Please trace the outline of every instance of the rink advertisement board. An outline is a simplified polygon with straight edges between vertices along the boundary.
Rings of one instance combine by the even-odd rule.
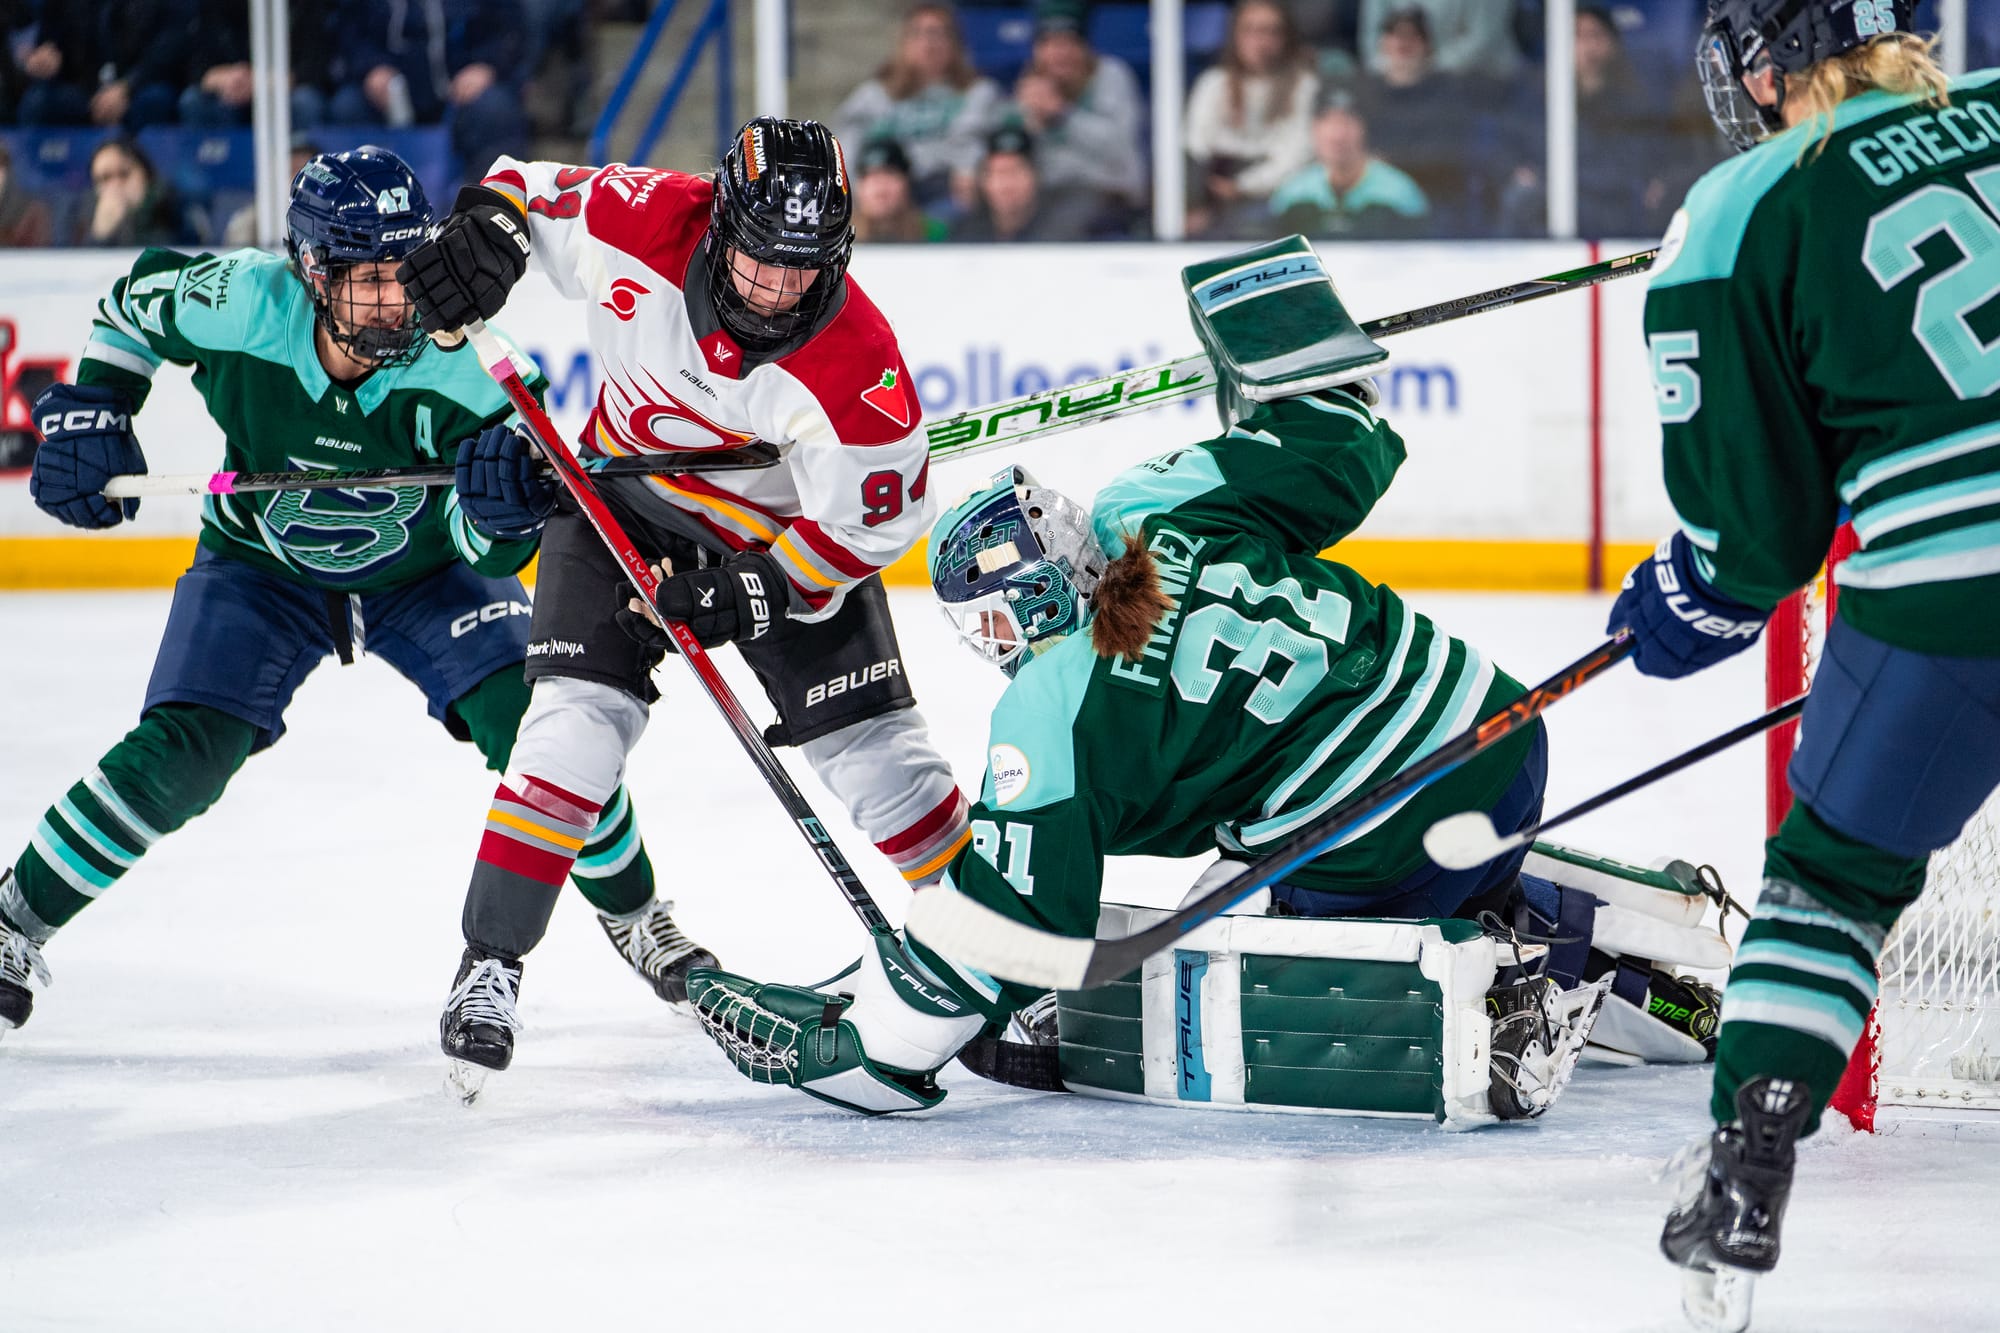
[[[1408,441],[1409,462],[1351,546],[1353,562],[1381,577],[1437,586],[1581,587],[1595,505],[1610,543],[1648,544],[1673,522],[1658,476],[1658,441],[1639,328],[1643,278],[1395,337],[1382,385],[1384,414]],[[1178,269],[1220,251],[1217,246],[1107,245],[1040,247],[862,247],[851,270],[895,324],[923,408],[932,417],[1193,352]],[[198,499],[150,499],[119,535],[73,535],[34,510],[27,491],[28,402],[52,378],[72,376],[96,302],[132,262],[130,251],[0,254],[0,466],[0,586],[95,582],[166,583],[178,569],[200,517]],[[1352,311],[1363,320],[1570,268],[1641,245],[1451,243],[1321,245],[1321,253]],[[1205,398],[1027,445],[941,464],[931,492],[945,503],[1007,461],[1022,463],[1044,481],[1084,495],[1143,457],[1214,433],[1216,416]],[[597,390],[598,374],[584,334],[584,305],[564,301],[531,273],[498,321],[547,372],[551,415],[566,432],[579,429]],[[153,473],[206,473],[220,466],[221,442],[182,368],[166,367],[137,425]],[[50,569],[102,570],[102,576],[48,577]],[[1601,490],[1593,492],[1593,451],[1602,446]],[[1621,546],[1606,566],[1613,581],[1624,566]]]

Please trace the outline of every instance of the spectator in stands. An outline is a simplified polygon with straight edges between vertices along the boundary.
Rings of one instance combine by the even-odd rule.
[[[1355,88],[1358,110],[1372,130],[1370,138],[1374,148],[1414,178],[1432,204],[1432,222],[1448,233],[1491,229],[1490,208],[1481,208],[1476,227],[1466,216],[1470,192],[1469,167],[1474,150],[1501,121],[1498,116],[1481,123],[1480,115],[1501,100],[1499,90],[1481,86],[1482,82],[1440,70],[1429,17],[1421,7],[1407,5],[1386,15],[1376,35],[1368,71]]]
[[[52,216],[47,203],[30,193],[13,170],[11,150],[5,140],[0,140],[0,248],[21,248],[47,246],[52,240]]]
[[[954,9],[947,4],[921,3],[910,9],[903,19],[894,53],[872,78],[855,89],[834,113],[833,127],[842,143],[863,143],[874,137],[891,137],[903,146],[912,164],[919,201],[928,204],[944,199],[957,186],[961,200],[969,193],[972,176],[979,164],[985,139],[1001,121],[1003,97],[997,84],[977,72],[968,56]]]
[[[1082,241],[1090,238],[1100,210],[1099,200],[1092,194],[1043,190],[1038,180],[1034,141],[1024,128],[1010,124],[993,133],[978,172],[976,205],[971,216],[952,230],[951,240],[981,242],[1029,242]]]
[[[149,156],[130,138],[119,134],[99,144],[90,159],[91,193],[88,219],[81,226],[74,244],[110,247],[173,246],[199,243],[194,229],[170,185],[161,180]]]
[[[857,241],[868,243],[920,243],[946,240],[949,231],[942,221],[924,212],[916,203],[909,157],[894,139],[879,138],[866,142],[854,164],[855,178],[854,227]]]
[[[1286,11],[1272,0],[1238,0],[1220,61],[1194,81],[1186,111],[1186,141],[1195,200],[1188,217],[1190,234],[1233,235],[1269,221],[1262,216],[1271,190],[1311,159],[1309,125],[1319,86],[1311,53],[1296,32]]]
[[[36,37],[20,63],[26,78],[17,113],[19,124],[29,127],[97,126],[132,131],[173,120],[185,61],[194,39],[194,0],[48,0],[42,5]]]
[[[227,219],[221,237],[222,246],[226,251],[255,246],[257,242],[257,219],[254,201],[238,209]],[[322,151],[318,143],[305,133],[293,133],[289,164],[290,174],[289,180],[295,181],[299,173],[308,162]]]
[[[521,15],[518,0],[344,0],[334,22],[344,44],[335,61],[345,81],[334,91],[328,111],[332,125],[402,127],[443,122],[449,126],[453,150],[464,170],[477,177],[502,153],[525,155],[529,130],[520,92],[527,73],[521,67]]]
[[[199,37],[187,66],[187,84],[178,102],[181,123],[201,129],[223,129],[250,125],[253,93],[249,6],[242,0],[201,0]],[[287,7],[291,86],[290,117],[294,129],[312,128],[325,122],[332,75],[331,60],[338,41],[331,25],[336,6],[318,0],[293,0]]]
[[[1035,140],[1038,176],[1046,189],[1094,189],[1129,212],[1144,204],[1145,169],[1140,136],[1144,105],[1136,75],[1122,59],[1094,51],[1085,32],[1086,6],[1077,0],[1044,0],[1038,5],[1031,59],[1016,82],[1014,112]]]
[[[1278,222],[1275,231],[1352,239],[1369,239],[1418,236],[1425,233],[1431,206],[1418,184],[1406,173],[1370,154],[1367,122],[1349,97],[1335,96],[1314,117],[1312,133],[1315,161],[1283,182],[1271,196],[1270,207]]]
[[[1388,17],[1399,10],[1415,7],[1424,11],[1434,41],[1436,66],[1445,73],[1500,79],[1512,79],[1521,65],[1521,55],[1512,33],[1513,5],[1502,0],[1363,0],[1360,19],[1362,37],[1381,32]],[[1382,57],[1379,48],[1369,64],[1379,74]]]

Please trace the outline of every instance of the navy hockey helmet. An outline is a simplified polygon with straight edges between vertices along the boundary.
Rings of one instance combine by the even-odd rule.
[[[350,283],[342,281],[357,264],[398,264],[428,236],[433,222],[432,208],[417,177],[398,156],[383,147],[365,146],[346,152],[316,155],[293,180],[287,214],[287,249],[296,272],[306,286],[318,318],[333,342],[355,359],[377,366],[408,364],[426,346],[413,304],[393,281]]]
[[[1006,468],[953,506],[935,525],[930,538],[929,574],[944,614],[962,640],[1012,677],[1029,659],[1089,624],[1094,596],[1109,561],[1093,536],[1088,514],[1067,496],[1039,485],[1019,466]]]
[[[1739,151],[1747,151],[1761,139],[1783,128],[1784,76],[1798,73],[1877,37],[1911,30],[1917,0],[1709,0],[1708,17],[1697,49],[1697,65],[1710,113],[1721,131]],[[1776,72],[1778,102],[1768,107],[1757,104],[1744,89],[1743,79],[1767,65]]]
[[[743,345],[767,350],[811,331],[835,308],[854,242],[851,187],[840,146],[830,129],[816,122],[760,117],[745,123],[717,172],[707,246],[710,295],[718,321]]]

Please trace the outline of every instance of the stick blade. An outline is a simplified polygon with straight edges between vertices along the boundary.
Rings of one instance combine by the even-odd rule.
[[[1499,857],[1519,844],[1519,838],[1502,838],[1496,832],[1489,816],[1483,812],[1469,811],[1434,822],[1423,837],[1423,848],[1433,861],[1444,868],[1455,870],[1471,869]]]
[[[912,897],[905,930],[942,955],[1007,980],[1053,989],[1075,989],[1081,987],[1096,941],[1058,935],[1027,926],[977,902],[950,886],[940,884],[921,890]]]

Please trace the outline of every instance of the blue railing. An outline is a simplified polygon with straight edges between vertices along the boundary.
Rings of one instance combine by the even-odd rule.
[[[717,159],[726,153],[736,127],[733,115],[733,57],[729,0],[708,0],[707,7],[628,158],[633,164],[646,163],[686,90],[700,59],[712,42],[715,52]],[[661,0],[642,33],[638,45],[594,126],[589,146],[590,161],[601,163],[609,160],[609,138],[680,0]]]

